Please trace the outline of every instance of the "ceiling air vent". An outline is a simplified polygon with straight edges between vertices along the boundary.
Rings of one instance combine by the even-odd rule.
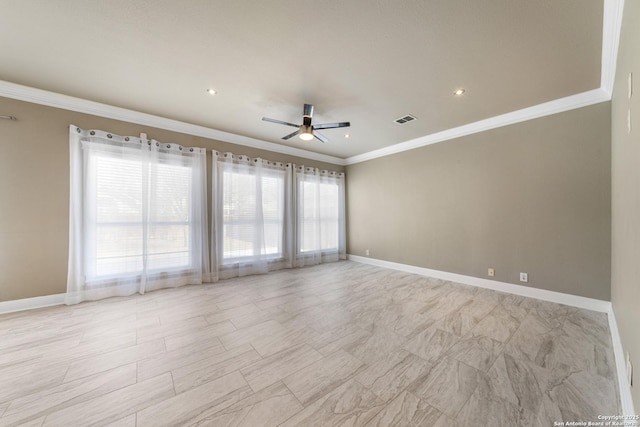
[[[407,123],[416,119],[417,118],[411,115],[407,115],[405,116],[404,116],[393,121],[396,123],[401,125]]]

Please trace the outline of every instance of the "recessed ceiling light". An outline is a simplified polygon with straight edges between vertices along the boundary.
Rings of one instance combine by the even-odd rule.
[[[216,95],[217,93],[218,92],[214,89],[207,89],[207,93],[209,93],[211,95]]]
[[[345,134],[344,137],[348,139],[349,137],[350,139],[350,134],[346,133],[348,134]]]
[[[454,91],[454,95],[459,96],[464,94],[465,93],[465,89],[461,88],[458,89]]]

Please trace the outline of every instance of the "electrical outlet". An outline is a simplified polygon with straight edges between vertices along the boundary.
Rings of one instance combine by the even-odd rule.
[[[367,256],[371,255],[370,254],[370,250],[368,249],[366,249],[365,254]]]
[[[521,272],[520,275],[520,281],[525,283],[528,282],[528,273]]]
[[[493,268],[488,268],[488,276],[490,277],[494,277],[495,275],[495,269]]]

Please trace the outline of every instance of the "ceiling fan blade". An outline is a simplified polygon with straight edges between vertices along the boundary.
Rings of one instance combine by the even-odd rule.
[[[314,137],[321,141],[321,142],[326,143],[329,141],[328,138],[327,138],[321,134],[317,132],[313,132]]]
[[[350,122],[341,122],[337,123],[332,123],[318,124],[313,126],[314,129],[326,129],[337,128],[348,127],[350,126]]]
[[[294,127],[298,127],[301,125],[293,124],[291,123],[265,117],[263,117],[262,120],[265,121],[280,124]]]
[[[299,128],[298,130],[290,134],[285,136],[281,139],[286,140],[287,140],[299,134],[301,131]]]

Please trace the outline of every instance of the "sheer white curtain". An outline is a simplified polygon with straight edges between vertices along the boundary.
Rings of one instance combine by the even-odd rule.
[[[214,152],[212,176],[213,184],[212,210],[213,214],[212,241],[212,274],[213,280],[262,273],[291,266],[291,239],[286,238],[290,235],[291,221],[290,211],[291,165],[227,153]]]
[[[293,183],[294,189],[293,211],[295,232],[293,265],[298,267],[346,259],[345,204],[345,186],[344,173],[331,172],[303,166],[295,166]]]
[[[86,131],[71,125],[70,130],[70,237],[67,294],[66,303],[71,304],[86,300],[125,295],[162,288],[211,281],[207,240],[206,163],[206,150],[199,148],[191,148],[133,137],[124,137],[97,130]]]

